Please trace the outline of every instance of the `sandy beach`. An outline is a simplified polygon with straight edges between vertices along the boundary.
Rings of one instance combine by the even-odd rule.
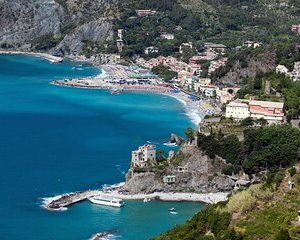
[[[107,73],[103,75],[92,78],[76,79],[70,79],[60,80],[52,82],[52,84],[60,86],[80,88],[93,89],[97,89],[116,90],[134,92],[146,92],[150,93],[161,94],[174,98],[179,101],[183,104],[188,116],[192,121],[196,125],[198,125],[205,115],[210,114],[217,113],[221,110],[211,105],[209,100],[202,99],[198,100],[193,99],[190,95],[179,90],[166,85],[162,82],[158,80],[153,80],[149,83],[144,83],[140,84],[136,83],[120,84],[118,83],[119,79],[106,78]],[[121,79],[126,78],[123,75]]]
[[[102,69],[102,74],[98,76],[89,78],[79,79],[65,79],[52,82],[52,84],[61,86],[92,89],[99,89],[114,90],[118,89],[124,91],[131,91],[146,92],[160,94],[175,98],[183,104],[189,117],[195,125],[198,125],[205,115],[210,114],[217,113],[221,110],[216,108],[207,100],[200,100],[196,101],[191,99],[189,95],[181,91],[174,91],[171,87],[164,85],[164,83],[156,78],[150,79],[155,83],[145,84],[133,84],[123,85],[111,83],[114,81],[120,79],[127,79],[138,80],[131,77],[134,75],[138,75],[138,72],[126,66],[113,64],[107,64],[103,65],[95,65]],[[43,58],[48,60],[53,63],[59,63],[63,61],[63,58],[57,57],[47,53],[16,51],[10,51],[0,50],[0,54],[23,55],[29,55]],[[73,58],[73,60],[89,62],[86,58],[81,57]],[[152,74],[148,70],[147,75]]]

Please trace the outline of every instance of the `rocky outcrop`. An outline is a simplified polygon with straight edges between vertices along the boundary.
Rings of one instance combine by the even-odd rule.
[[[234,64],[226,75],[218,79],[217,81],[224,84],[231,84],[235,83],[239,84],[239,83],[243,82],[244,79],[248,78],[252,79],[256,77],[259,74],[268,72],[275,69],[276,65],[276,53],[273,51],[266,51],[262,53],[254,56],[248,56],[242,62],[238,60]]]
[[[102,18],[97,20],[84,24],[78,27],[71,33],[66,35],[62,41],[54,48],[50,52],[54,55],[64,56],[67,55],[79,55],[86,41],[100,42],[104,42],[108,38],[112,38],[113,33],[112,30],[112,22],[104,18]]]
[[[34,50],[34,44],[38,41],[48,41],[53,39],[49,45],[49,48],[52,48],[51,53],[62,55],[76,55],[81,52],[84,42],[88,41],[92,41],[100,43],[112,37],[112,21],[117,14],[117,0],[38,0],[34,1],[30,0],[0,0],[0,44],[2,48],[8,48],[22,50]]]
[[[180,145],[184,143],[184,139],[178,135],[173,133],[171,135],[170,141],[171,143],[175,143],[180,146]]]
[[[181,147],[181,153],[184,157],[184,160],[179,165],[171,161],[170,165],[161,170],[152,170],[144,172],[137,172],[131,171],[129,172],[127,181],[122,190],[127,193],[134,194],[160,192],[196,192],[201,193],[216,192],[229,191],[233,189],[234,185],[234,181],[227,176],[222,174],[222,170],[228,165],[226,163],[222,158],[218,157],[211,159],[195,146],[185,145]],[[170,175],[175,176],[176,179],[174,183],[163,183],[163,177]]]

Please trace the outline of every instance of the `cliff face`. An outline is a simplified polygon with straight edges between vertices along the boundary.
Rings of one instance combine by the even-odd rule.
[[[274,51],[267,51],[255,56],[246,56],[246,58],[242,62],[238,60],[234,64],[225,76],[222,77],[217,80],[218,82],[226,84],[229,83],[239,83],[243,82],[244,79],[248,78],[252,79],[256,77],[258,74],[267,72],[275,69],[276,65],[276,55]]]
[[[38,46],[43,48],[37,50],[51,50],[52,53],[62,55],[79,54],[86,40],[100,43],[112,37],[112,21],[117,13],[117,0],[38,0],[0,0],[0,43],[2,48],[8,48],[24,50],[33,50]]]
[[[180,149],[185,159],[179,165],[186,168],[182,173],[177,170],[178,164],[173,164],[172,160],[169,166],[160,171],[157,170],[139,173],[135,172],[129,174],[128,180],[123,188],[124,192],[132,194],[160,192],[199,192],[203,193],[212,192],[228,191],[232,190],[234,183],[231,179],[221,173],[224,168],[225,168],[226,164],[224,160],[220,158],[211,159],[195,146],[184,146]],[[167,175],[172,175],[176,177],[175,183],[163,183],[163,177]]]

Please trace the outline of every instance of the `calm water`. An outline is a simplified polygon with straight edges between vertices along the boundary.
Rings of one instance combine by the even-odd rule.
[[[0,58],[0,192],[0,240],[34,239],[39,240],[65,240],[88,239],[95,233],[103,231],[110,231],[118,235],[118,239],[131,240],[146,240],[186,220],[204,206],[194,203],[172,203],[128,201],[123,209],[114,209],[92,205],[88,201],[78,204],[63,212],[50,212],[41,208],[42,198],[75,191],[101,187],[104,184],[111,184],[124,181],[125,173],[128,169],[132,149],[148,141],[163,144],[172,132],[183,134],[185,128],[192,124],[184,112],[183,105],[174,99],[165,96],[127,93],[119,95],[112,95],[107,91],[64,88],[50,85],[50,80],[71,77],[97,75],[101,72],[93,67],[67,62],[58,66],[42,59],[22,56],[1,56]],[[167,210],[171,207],[176,207],[179,215],[170,215]]]

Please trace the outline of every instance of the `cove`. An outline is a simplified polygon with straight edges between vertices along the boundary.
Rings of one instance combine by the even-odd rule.
[[[109,91],[65,88],[49,84],[52,80],[68,78],[101,75],[101,70],[81,63],[67,62],[56,65],[37,57],[0,55],[0,189],[1,193],[0,204],[0,239],[15,240],[24,239],[47,240],[51,239],[60,240],[89,239],[94,233],[106,231],[112,232],[118,240],[145,240],[155,236],[188,219],[204,206],[198,203],[173,203],[128,201],[123,209],[114,209],[97,206],[84,202],[73,206],[63,212],[50,212],[40,207],[44,198],[75,191],[98,188],[105,184],[113,184],[124,181],[128,169],[132,150],[148,141],[158,144],[158,148],[163,148],[172,132],[183,135],[186,128],[192,125],[184,110],[184,106],[175,99],[163,95],[140,93],[123,93],[119,95],[111,95]],[[175,206],[179,215],[171,215],[167,210]]]

